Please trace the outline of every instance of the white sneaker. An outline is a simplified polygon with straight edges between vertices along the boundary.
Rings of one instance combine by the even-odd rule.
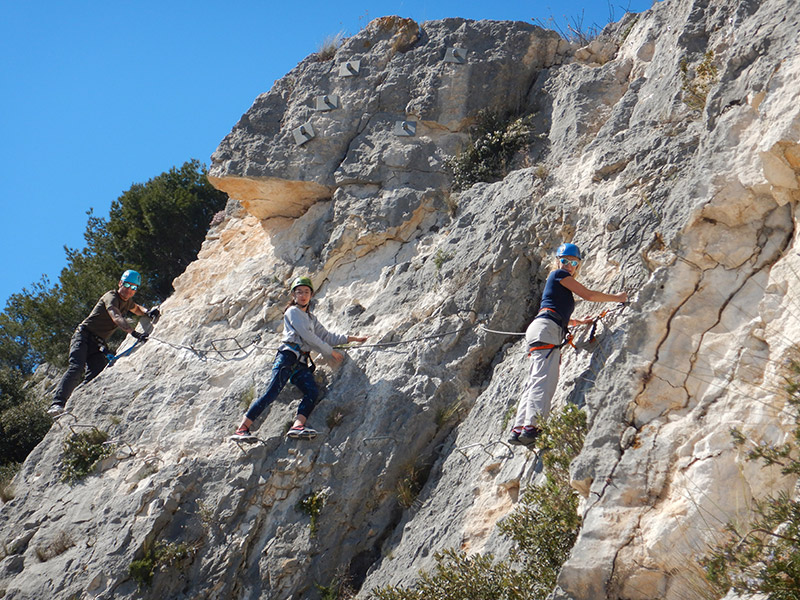
[[[241,427],[232,435],[228,438],[233,441],[251,441],[257,439],[251,433],[247,427]]]
[[[312,428],[308,427],[301,427],[297,428],[293,427],[287,432],[287,437],[294,439],[314,439],[317,435],[317,431]]]
[[[47,414],[52,417],[57,417],[65,413],[65,406],[54,402],[50,406],[47,410]]]

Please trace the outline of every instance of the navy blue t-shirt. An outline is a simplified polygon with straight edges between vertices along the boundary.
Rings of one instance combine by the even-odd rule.
[[[569,272],[563,269],[558,269],[549,273],[544,289],[539,309],[546,308],[554,310],[560,315],[563,320],[560,324],[565,328],[568,324],[575,306],[574,294],[560,283],[562,279],[570,276]],[[558,322],[554,315],[545,311],[540,317],[546,317]]]

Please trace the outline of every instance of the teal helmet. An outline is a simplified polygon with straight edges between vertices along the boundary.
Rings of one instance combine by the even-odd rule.
[[[141,285],[141,275],[136,271],[128,269],[122,275],[120,279],[121,283],[128,283],[133,284],[139,286]]]
[[[314,290],[313,283],[309,277],[302,276],[294,279],[292,283],[290,288],[292,292],[299,286],[306,286],[310,288],[313,294]]]
[[[581,252],[578,246],[574,244],[570,243],[562,243],[558,248],[556,252],[557,257],[569,256],[573,256],[581,260],[583,259]]]

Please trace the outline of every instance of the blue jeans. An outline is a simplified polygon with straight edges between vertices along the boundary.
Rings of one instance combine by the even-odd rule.
[[[298,357],[290,350],[282,350],[277,353],[272,369],[271,380],[265,393],[252,403],[245,414],[246,418],[253,421],[274,401],[288,382],[290,381],[303,392],[303,397],[297,412],[307,418],[312,411],[318,398],[319,392],[312,372],[306,364],[299,361]]]

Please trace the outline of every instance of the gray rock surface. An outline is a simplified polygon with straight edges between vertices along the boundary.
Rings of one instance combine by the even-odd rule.
[[[553,597],[580,600],[698,597],[703,585],[693,561],[729,519],[741,515],[756,496],[790,488],[795,482],[745,461],[727,433],[736,424],[756,441],[782,442],[792,422],[778,388],[782,366],[798,340],[796,206],[800,196],[800,60],[794,47],[799,15],[777,0],[746,4],[669,0],[607,28],[597,43],[577,53],[551,33],[523,24],[452,19],[421,24],[390,18],[376,20],[324,62],[310,56],[254,103],[215,153],[210,176],[245,209],[231,205],[167,300],[153,340],[76,392],[68,405],[75,416],[63,418],[29,457],[15,482],[16,497],[0,511],[0,586],[5,598],[319,598],[321,586],[346,577],[364,599],[375,586],[412,583],[418,571],[434,566],[433,552],[451,547],[502,554],[509,548],[494,527],[539,472],[532,453],[502,445],[504,415],[517,403],[526,373],[522,338],[484,331],[522,332],[534,314],[557,244],[572,239],[587,253],[579,279],[590,288],[633,293],[632,305],[604,320],[593,343],[579,330],[579,351],[565,350],[556,406],[572,401],[587,408],[590,426],[584,449],[572,466],[573,484],[582,495],[583,528]],[[282,436],[299,398],[290,385],[257,424],[260,443],[241,448],[227,440],[248,401],[264,390],[278,340],[288,280],[310,273],[318,289],[315,313],[331,330],[369,335],[371,347],[350,349],[343,366],[321,365],[316,374],[325,392],[310,421],[322,434],[310,443],[287,443]],[[452,194],[443,160],[464,145],[477,109],[527,110],[547,143],[534,144],[503,181]],[[75,486],[60,481],[61,442],[84,425],[107,430],[117,452]],[[150,588],[137,589],[128,567],[158,543],[184,544],[190,559],[157,572]],[[696,68],[706,59],[717,68],[703,107],[689,106],[686,90],[702,91]],[[412,467],[423,474],[422,491],[404,507],[397,492]],[[326,112],[313,111],[316,95],[338,95],[342,107]],[[309,496],[326,499],[315,522],[297,506]],[[297,147],[292,130],[309,121],[316,136]],[[468,49],[464,65],[442,62],[450,47]],[[414,137],[392,134],[397,120],[417,121]],[[339,65],[359,59],[359,76],[340,78]],[[603,307],[581,302],[575,315],[594,315]]]

